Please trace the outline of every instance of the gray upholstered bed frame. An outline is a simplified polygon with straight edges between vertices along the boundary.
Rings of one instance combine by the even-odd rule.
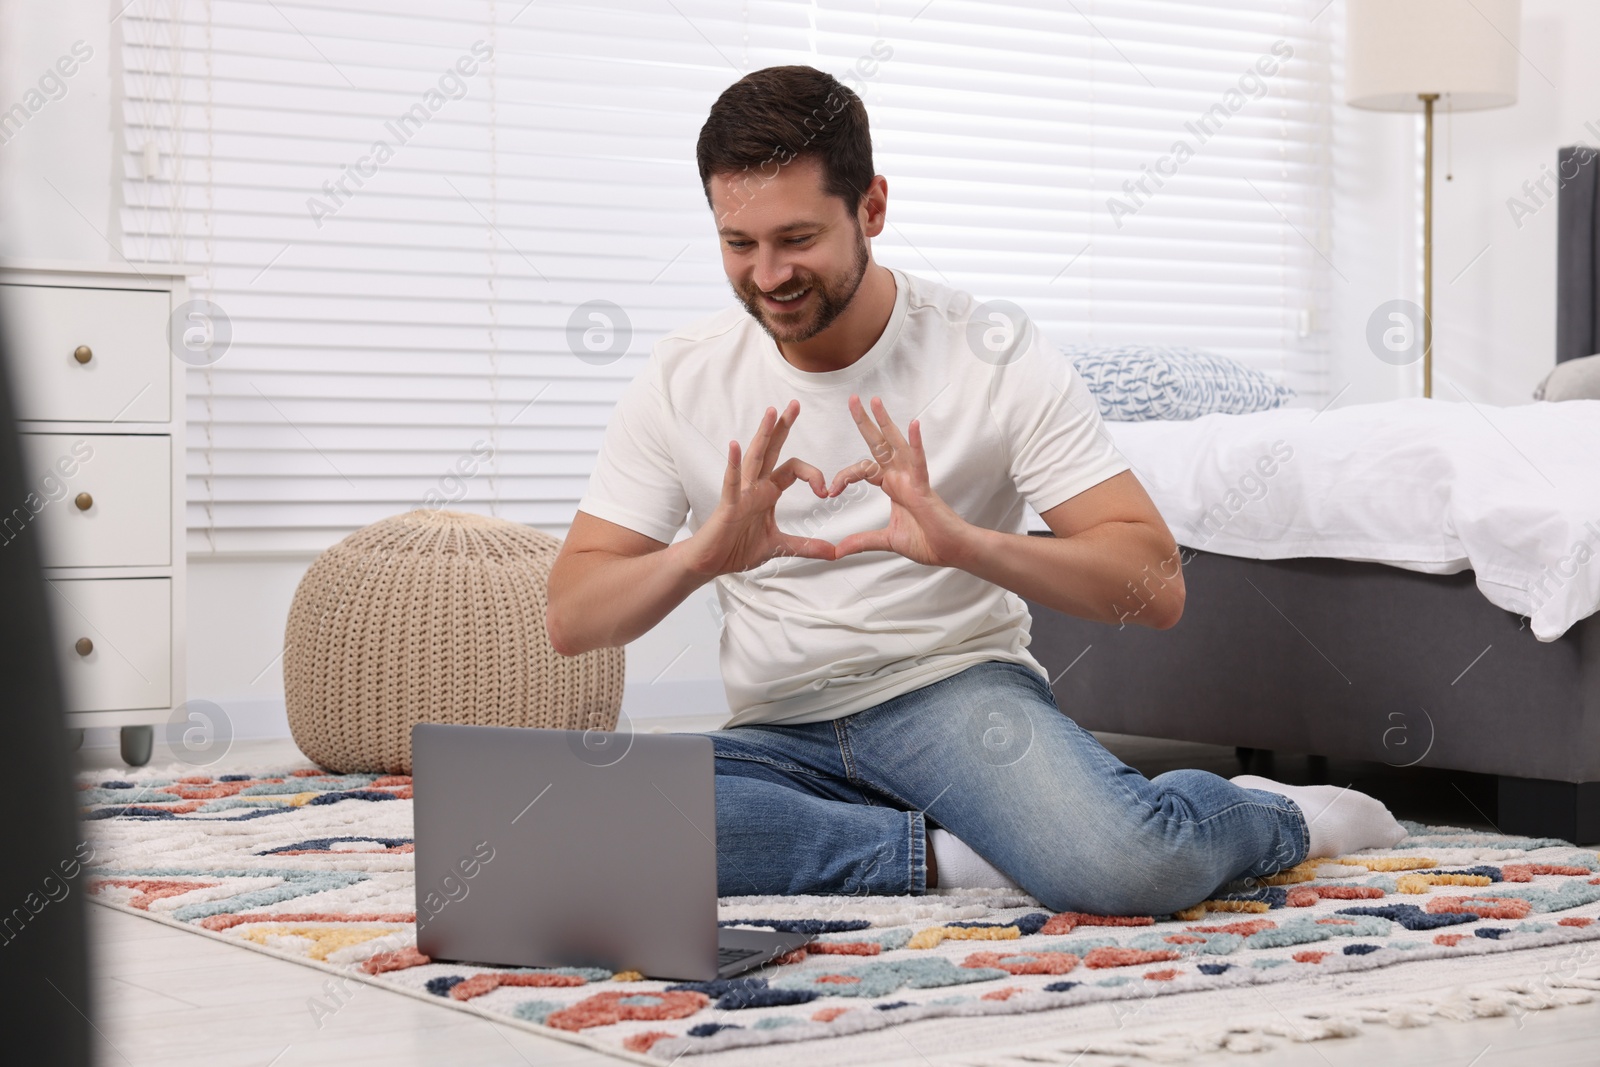
[[[1497,775],[1499,827],[1503,832],[1558,837],[1580,844],[1600,843],[1600,615],[1589,616],[1554,643],[1538,643],[1520,617],[1493,606],[1476,590],[1471,572],[1439,577],[1339,559],[1254,560],[1199,552],[1185,566],[1187,597],[1184,617],[1171,631],[1111,627],[1068,617],[1034,604],[1033,652],[1056,680],[1054,690],[1063,710],[1087,729]],[[1559,196],[1557,362],[1600,352],[1600,153],[1579,147],[1557,153],[1564,180]]]
[[[1252,560],[1185,550],[1185,615],[1170,631],[1087,622],[1033,604],[1033,653],[1050,672],[1060,707],[1086,729],[1498,775],[1498,826],[1503,832],[1558,837],[1581,844],[1600,842],[1600,615],[1589,616],[1556,642],[1539,643],[1518,616],[1491,605],[1476,588],[1470,572],[1446,576],[1419,574],[1379,564],[1330,559]]]

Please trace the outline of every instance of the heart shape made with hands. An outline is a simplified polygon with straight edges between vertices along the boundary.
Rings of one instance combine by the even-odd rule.
[[[769,406],[747,451],[731,440],[719,507],[695,535],[701,540],[694,569],[715,574],[751,569],[779,555],[831,560],[866,551],[890,551],[927,566],[950,566],[961,555],[972,529],[930,487],[919,421],[913,418],[904,434],[892,420],[880,398],[873,397],[870,419],[858,396],[849,397],[850,412],[872,455],[837,472],[830,483],[812,463],[792,457],[779,464],[776,460],[799,413],[800,403],[792,399],[781,414]],[[797,481],[805,481],[820,499],[835,498],[852,484],[861,480],[880,488],[891,498],[890,522],[883,528],[848,535],[837,543],[786,533],[778,528],[774,511],[778,497]]]

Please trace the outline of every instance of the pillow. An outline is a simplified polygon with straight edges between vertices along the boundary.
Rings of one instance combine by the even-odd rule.
[[[1196,349],[1146,345],[1071,345],[1063,349],[1097,399],[1103,417],[1112,421],[1189,420],[1213,413],[1240,414],[1279,408],[1297,394],[1268,376],[1233,359]]]
[[[1580,399],[1600,399],[1600,354],[1568,360],[1558,364],[1537,387],[1533,395],[1534,400],[1557,401]]]

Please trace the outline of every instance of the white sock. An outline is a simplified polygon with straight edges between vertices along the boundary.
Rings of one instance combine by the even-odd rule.
[[[1260,776],[1242,775],[1229,779],[1233,784],[1249,789],[1257,789],[1285,796],[1299,806],[1308,824],[1310,838],[1308,858],[1330,858],[1365,849],[1393,847],[1407,836],[1407,832],[1381,802],[1370,796],[1347,788],[1328,785],[1290,786]]]
[[[967,845],[944,828],[927,831],[927,844],[934,854],[936,866],[937,888],[1019,888],[1016,884]]]

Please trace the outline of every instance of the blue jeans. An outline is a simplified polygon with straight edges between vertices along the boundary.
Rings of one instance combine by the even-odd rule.
[[[743,726],[711,732],[716,755],[716,833],[719,894],[922,894],[926,885],[926,829],[945,827],[1051,910],[1160,916],[1198,903],[1235,878],[1268,874],[1305,860],[1310,836],[1300,808],[1282,795],[1239,787],[1210,772],[1184,769],[1147,778],[1121,762],[1057,708],[1048,684],[1034,670],[992,661],[843,718],[811,724]]]

